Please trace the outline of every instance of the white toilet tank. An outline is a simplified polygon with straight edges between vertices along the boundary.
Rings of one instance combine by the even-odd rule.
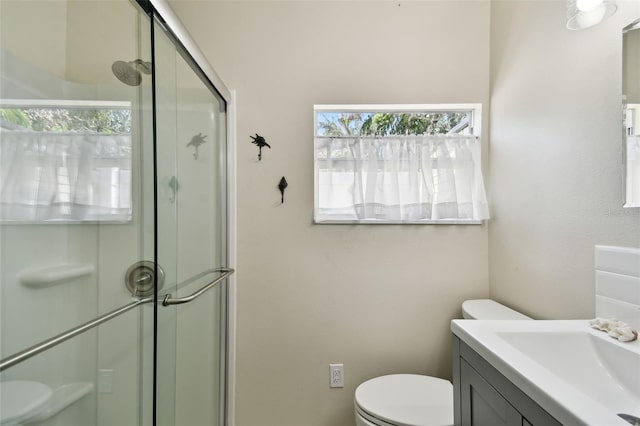
[[[453,388],[450,382],[442,379],[428,376],[401,374],[396,374],[371,379],[361,384],[356,390],[354,399],[356,426],[449,426],[453,424]],[[462,305],[463,317],[467,319],[488,320],[531,320],[533,319],[492,300],[486,299],[466,300]]]
[[[531,320],[533,319],[495,301],[488,299],[477,299],[475,300],[468,300],[463,302],[462,307],[463,318],[467,319],[486,320]]]

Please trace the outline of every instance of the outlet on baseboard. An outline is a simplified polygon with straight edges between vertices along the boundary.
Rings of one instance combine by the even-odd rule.
[[[330,388],[344,388],[344,364],[330,364]]]

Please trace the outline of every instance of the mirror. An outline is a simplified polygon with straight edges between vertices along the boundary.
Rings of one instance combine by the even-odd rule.
[[[624,120],[626,177],[625,188],[626,195],[624,207],[640,207],[640,18],[623,29],[623,74],[622,78],[623,86],[623,104]]]

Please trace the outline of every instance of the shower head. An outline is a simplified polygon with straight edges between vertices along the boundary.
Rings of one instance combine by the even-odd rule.
[[[137,86],[141,84],[142,80],[142,73],[147,74],[151,74],[151,63],[142,61],[141,59],[135,59],[137,60],[127,62],[123,61],[115,61],[112,65],[112,73],[122,82],[130,86]]]

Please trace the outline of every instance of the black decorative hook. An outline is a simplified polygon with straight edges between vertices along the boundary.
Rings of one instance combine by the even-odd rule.
[[[194,159],[198,160],[198,152],[199,146],[205,143],[205,139],[208,135],[203,135],[200,133],[197,135],[193,136],[190,142],[186,145],[187,147],[192,146],[195,148],[195,152],[193,155]]]
[[[281,193],[281,203],[284,203],[284,192],[288,185],[288,184],[284,176],[283,176],[280,181],[278,187]]]
[[[251,142],[259,147],[259,152],[258,159],[260,162],[261,158],[261,152],[263,147],[265,146],[269,148],[271,148],[269,144],[266,142],[265,138],[261,136],[256,133],[256,136],[249,136],[253,139]]]

